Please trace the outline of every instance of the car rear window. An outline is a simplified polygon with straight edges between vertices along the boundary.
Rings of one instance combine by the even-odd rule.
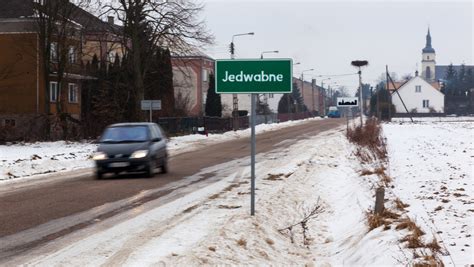
[[[148,140],[148,126],[121,126],[119,127],[110,127],[106,129],[102,137],[100,142],[108,143],[123,142],[143,142]]]

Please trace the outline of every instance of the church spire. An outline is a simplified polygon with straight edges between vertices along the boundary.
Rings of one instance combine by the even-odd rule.
[[[425,53],[435,53],[435,51],[432,47],[431,40],[430,29],[428,26],[428,31],[426,37],[426,43],[425,48],[423,48],[422,52]]]
[[[428,26],[428,32],[426,38],[426,47],[431,47],[429,48],[433,47],[431,45],[431,40],[430,29]]]

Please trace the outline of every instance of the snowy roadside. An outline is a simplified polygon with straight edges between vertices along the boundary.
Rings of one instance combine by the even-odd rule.
[[[89,231],[95,234],[77,233],[77,237],[55,241],[64,244],[55,249],[50,248],[36,253],[37,257],[29,257],[25,265],[52,266],[66,265],[71,266],[151,266],[157,265],[188,266],[236,264],[264,265],[268,264],[287,265],[396,265],[403,259],[404,251],[398,245],[399,233],[378,229],[368,232],[366,213],[373,203],[373,188],[367,177],[362,178],[359,173],[363,167],[354,153],[354,146],[348,142],[341,127],[298,142],[292,146],[257,155],[257,188],[256,217],[249,216],[249,169],[234,161],[214,170],[220,181],[156,208],[161,200],[149,203],[148,207],[155,207],[144,213],[118,224],[108,225],[106,220]],[[317,213],[307,223],[306,238],[302,233],[300,221],[318,205]],[[287,228],[295,223],[290,232]]]
[[[473,179],[474,167],[474,123],[473,118],[454,118],[450,121],[429,120],[425,119],[414,124],[408,122],[383,124],[383,128],[387,141],[390,160],[390,173],[396,186],[393,189],[393,193],[410,206],[406,208],[408,216],[414,219],[424,232],[434,235],[441,247],[442,262],[446,265],[464,266],[474,263],[472,246],[474,245],[472,236],[474,208]]]
[[[40,176],[48,175],[52,173],[76,170],[93,167],[94,166],[91,156],[98,146],[89,142],[68,142],[60,141],[58,142],[23,143],[12,145],[0,145],[0,182],[4,181],[15,180],[22,178],[32,178]],[[203,146],[236,139],[246,137],[250,135],[250,129],[244,130],[232,131],[221,134],[211,134],[208,136],[197,134],[170,138],[168,145],[168,149],[171,156],[193,150]],[[313,118],[304,120],[283,122],[278,124],[263,124],[256,127],[257,134],[301,124],[313,120],[320,120],[320,118]]]

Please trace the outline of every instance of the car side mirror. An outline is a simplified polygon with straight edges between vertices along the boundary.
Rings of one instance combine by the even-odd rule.
[[[158,137],[159,138],[154,138],[153,137],[152,142],[158,142],[162,140],[162,139]]]

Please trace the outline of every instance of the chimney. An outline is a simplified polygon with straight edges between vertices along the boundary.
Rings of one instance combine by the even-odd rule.
[[[112,16],[107,16],[108,22],[109,24],[114,25],[114,17]]]
[[[417,69],[415,72],[415,77],[417,77],[419,73]]]

